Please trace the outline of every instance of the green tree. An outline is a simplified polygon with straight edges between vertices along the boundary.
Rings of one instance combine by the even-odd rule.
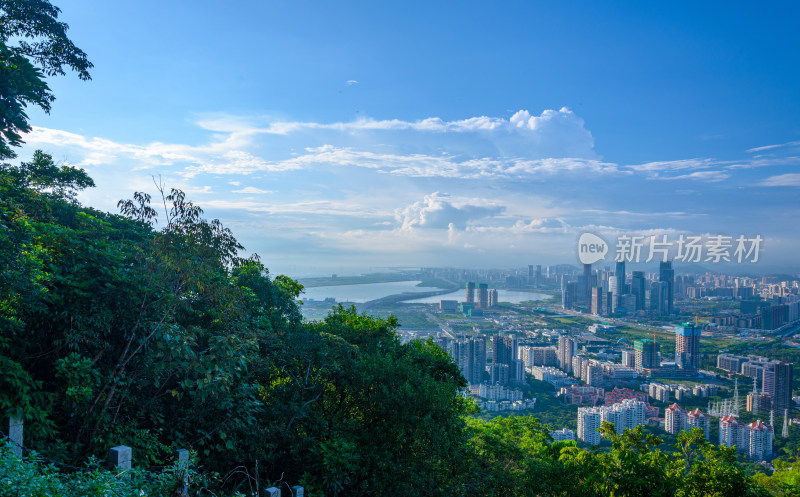
[[[800,459],[795,457],[787,461],[778,459],[774,461],[775,470],[772,475],[768,476],[760,473],[754,476],[757,482],[762,485],[773,495],[783,497],[800,497]]]
[[[82,80],[90,79],[89,70],[92,66],[85,53],[75,46],[66,35],[68,25],[58,21],[59,9],[46,0],[0,0],[0,160],[16,157],[11,147],[19,146],[23,141],[21,135],[31,130],[25,110],[28,105],[36,105],[48,113],[55,98],[44,77],[65,74],[65,68],[75,71]]]
[[[434,495],[456,495],[460,490],[466,436],[464,416],[470,405],[458,393],[466,382],[450,356],[428,340],[402,344],[395,332],[397,325],[395,318],[383,319],[358,314],[354,308],[346,309],[339,306],[325,320],[271,335],[263,350],[264,364],[258,375],[263,386],[260,398],[268,407],[259,422],[264,438],[272,441],[268,471],[277,476],[301,479],[313,490],[312,495],[391,495],[403,493]]]
[[[720,497],[749,496],[765,496],[770,494],[742,469],[736,462],[735,448],[712,444],[706,440],[703,430],[698,427],[688,431],[683,431],[678,436],[678,442],[675,447],[678,451],[675,456],[675,463],[672,467],[674,479],[681,482],[676,495],[680,497],[699,497],[703,496]]]
[[[568,483],[563,477],[565,469],[559,458],[560,450],[570,447],[576,449],[574,442],[554,443],[545,425],[541,424],[538,419],[530,416],[515,416],[506,418],[499,417],[487,422],[472,418],[468,420],[470,436],[469,445],[469,455],[466,466],[466,488],[470,490],[470,494],[491,496],[512,495],[528,496],[547,495],[559,495],[569,491],[569,487],[578,482],[571,479]]]

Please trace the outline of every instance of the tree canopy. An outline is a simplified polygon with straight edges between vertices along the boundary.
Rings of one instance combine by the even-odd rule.
[[[23,143],[22,134],[31,130],[26,109],[28,105],[36,105],[48,113],[55,98],[45,79],[46,76],[65,75],[65,69],[75,71],[82,80],[90,79],[89,69],[93,67],[84,52],[75,46],[67,36],[68,25],[57,20],[61,10],[46,0],[0,0],[0,160],[16,157],[12,148]]]

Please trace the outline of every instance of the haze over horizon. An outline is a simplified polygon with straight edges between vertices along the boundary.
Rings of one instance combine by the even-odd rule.
[[[18,157],[25,161],[39,147],[65,163],[85,168],[98,185],[78,197],[87,205],[117,213],[116,202],[138,191],[154,192],[152,176],[160,177],[166,187],[180,188],[212,218],[219,218],[250,252],[258,252],[272,272],[297,276],[362,272],[390,266],[522,267],[528,264],[577,264],[576,243],[580,233],[593,231],[612,243],[618,235],[669,236],[715,235],[764,237],[759,263],[705,266],[744,273],[799,272],[800,234],[795,220],[800,212],[800,93],[796,4],[756,5],[744,2],[607,5],[569,3],[488,5],[475,2],[452,7],[412,2],[395,5],[328,2],[227,3],[195,2],[190,8],[173,2],[91,3],[69,0],[58,3],[72,39],[95,65],[90,83],[70,77],[48,79],[57,98],[50,115],[29,108],[33,129]]]

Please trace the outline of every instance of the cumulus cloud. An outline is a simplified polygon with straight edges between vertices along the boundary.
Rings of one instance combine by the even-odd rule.
[[[397,211],[395,217],[401,224],[403,230],[410,230],[417,227],[423,228],[446,229],[452,231],[456,229],[464,229],[469,222],[476,220],[495,216],[504,212],[505,207],[496,203],[475,199],[453,202],[448,195],[435,192],[429,195],[425,195],[424,199]]]
[[[377,120],[367,118],[349,122],[326,123],[291,121],[273,121],[252,132],[289,136],[297,133],[322,132],[332,132],[362,136],[366,133],[372,133],[384,137],[393,132],[414,132],[426,135],[475,135],[473,142],[488,142],[502,152],[529,158],[554,157],[574,157],[595,158],[593,136],[585,127],[583,119],[566,107],[558,110],[545,110],[539,115],[533,115],[527,110],[518,111],[509,118],[484,116],[478,116],[449,121],[434,116],[414,121],[394,119]]]

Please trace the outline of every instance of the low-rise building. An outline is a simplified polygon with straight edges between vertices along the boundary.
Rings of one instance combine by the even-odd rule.
[[[563,396],[565,402],[571,404],[590,404],[593,406],[597,405],[598,400],[603,398],[604,391],[601,387],[587,386],[583,386],[575,384],[568,387],[562,387],[558,395]]]
[[[649,396],[655,400],[662,402],[668,402],[669,400],[671,390],[669,386],[653,382],[649,384],[648,390]]]
[[[551,435],[554,441],[576,441],[576,434],[573,430],[566,428],[562,428],[562,429],[551,432]]]
[[[570,378],[567,374],[560,370],[552,367],[537,366],[533,366],[528,369],[535,379],[549,383],[557,388],[574,384],[574,379]]]

